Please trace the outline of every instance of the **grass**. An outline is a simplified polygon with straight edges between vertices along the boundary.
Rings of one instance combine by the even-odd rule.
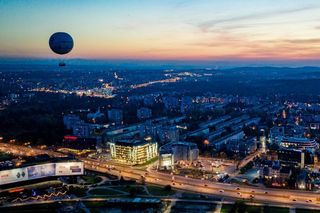
[[[250,213],[257,213],[262,212],[263,207],[261,206],[247,206],[247,212]]]
[[[174,195],[176,192],[173,190],[166,190],[162,187],[154,186],[147,186],[147,188],[150,194],[156,196],[167,196]]]
[[[200,198],[200,194],[194,193],[184,192],[182,195],[183,198],[192,199],[199,199]]]
[[[110,196],[122,194],[121,192],[116,191],[109,188],[95,188],[97,189],[93,189],[88,192],[92,195],[99,195]]]
[[[223,204],[222,208],[221,209],[221,213],[229,213],[231,210],[233,205],[229,204]]]
[[[210,203],[191,203],[187,201],[177,201],[174,206],[171,207],[172,212],[214,212],[214,211],[216,208],[216,204]]]
[[[69,193],[76,195],[78,197],[83,197],[87,195],[86,193],[87,189],[83,187],[69,187]]]
[[[110,187],[110,188],[119,190],[124,192],[129,193],[129,192],[131,185],[126,185],[128,186],[124,185],[119,185],[121,186],[114,186]],[[137,187],[135,186],[134,186],[132,187]]]
[[[264,206],[266,207],[260,206],[249,206],[248,204],[247,208],[246,213],[282,213],[289,213],[289,209],[287,208],[278,207],[274,207]],[[233,206],[232,204],[223,204],[222,208],[221,209],[221,213],[230,213]],[[300,212],[297,211],[297,213],[314,213],[312,212],[307,212],[304,210]],[[317,212],[313,212],[316,213],[320,213],[319,211]]]
[[[92,195],[97,195],[110,196],[126,194],[126,193],[130,194],[130,190],[131,192],[132,188],[135,188],[136,190],[137,195],[147,195],[147,194],[141,186],[134,186],[131,185],[127,186],[115,186],[103,188],[98,188],[90,190],[89,193]]]
[[[127,195],[121,195],[118,194],[114,195],[89,195],[85,198],[106,198],[104,199],[113,198],[118,198],[127,197]]]
[[[105,202],[96,202],[92,201],[94,202],[83,202],[87,208],[100,208],[105,206]]]
[[[264,206],[264,213],[289,213],[289,209],[288,208],[276,207],[270,207],[266,206],[265,208]]]
[[[102,178],[101,177],[93,176],[82,176],[81,179],[83,179],[86,183],[87,184],[94,184],[98,183],[102,181]]]
[[[316,210],[302,209],[296,209],[296,213],[320,213],[320,210]]]
[[[136,188],[137,195],[147,195],[147,194],[141,186],[129,185],[127,186],[114,186],[110,188],[115,189],[128,193],[130,193],[130,191],[132,188]]]

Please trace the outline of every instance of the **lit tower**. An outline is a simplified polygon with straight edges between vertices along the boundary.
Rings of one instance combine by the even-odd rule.
[[[266,153],[266,141],[265,130],[263,129],[260,130],[261,132],[260,140],[262,153]]]
[[[286,111],[284,110],[283,109],[282,115],[283,119],[286,119],[287,117]]]

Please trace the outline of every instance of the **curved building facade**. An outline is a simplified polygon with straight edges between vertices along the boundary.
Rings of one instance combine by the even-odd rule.
[[[280,146],[285,148],[303,150],[313,150],[317,148],[318,148],[318,143],[313,139],[304,138],[292,137],[283,137],[280,143]]]

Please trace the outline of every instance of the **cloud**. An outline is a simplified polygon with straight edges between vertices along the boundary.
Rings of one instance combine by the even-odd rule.
[[[320,38],[308,38],[306,39],[288,39],[270,40],[260,40],[260,42],[265,43],[279,44],[296,45],[319,45],[320,43]]]
[[[234,34],[220,34],[219,36],[215,36],[210,39],[194,42],[188,43],[192,49],[193,45],[198,51],[200,50],[208,54],[213,54],[217,56],[221,56],[228,57],[233,54],[235,56],[239,58],[289,58],[293,59],[310,58],[314,58],[315,56],[319,56],[320,46],[320,37],[308,38],[277,39],[268,40],[252,39],[246,36],[242,37],[235,36]]]
[[[253,23],[242,23],[238,24],[238,23],[233,24],[233,23],[223,26],[222,28],[226,30],[246,29],[251,28],[255,28],[260,26],[264,26],[273,25],[271,26],[279,25],[283,25],[292,24],[293,22],[289,20],[290,21],[285,21],[269,22],[264,21]],[[305,19],[303,20],[298,20],[294,21],[294,24],[301,23],[319,22],[319,19]],[[320,29],[320,26],[317,26],[316,29]]]
[[[281,15],[296,13],[311,10],[317,9],[317,7],[313,6],[305,6],[307,7],[291,9],[284,10],[270,11],[259,13],[245,15],[227,18],[209,20],[207,21],[201,22],[195,25],[200,29],[200,30],[204,32],[208,32],[211,28],[221,24],[225,24],[236,23],[243,21],[250,20],[262,19],[276,16]]]
[[[312,38],[310,39],[293,39],[281,40],[285,43],[296,44],[320,44],[320,38]]]

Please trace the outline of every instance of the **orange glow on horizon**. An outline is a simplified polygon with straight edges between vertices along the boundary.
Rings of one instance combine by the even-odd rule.
[[[307,2],[299,1],[280,1],[275,4],[271,4],[267,1],[262,1],[258,4],[248,1],[231,0],[227,2],[219,1],[189,1],[182,4],[178,0],[166,1],[117,1],[113,0],[92,2],[88,1],[73,2],[57,1],[51,2],[30,0],[26,2],[22,1],[5,1],[0,4],[0,57],[18,57],[55,58],[70,59],[74,58],[91,59],[131,59],[170,60],[278,60],[286,61],[295,60],[318,60],[320,56],[320,39],[319,34],[320,2],[313,0]],[[68,32],[74,39],[74,49],[68,54],[62,57],[53,54],[48,45],[48,40],[51,34],[59,31]]]

